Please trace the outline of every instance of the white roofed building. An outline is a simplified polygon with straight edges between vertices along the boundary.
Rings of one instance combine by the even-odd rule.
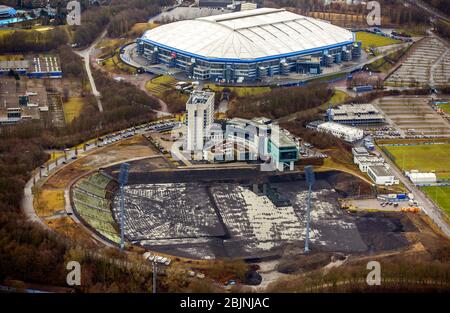
[[[332,135],[348,142],[353,142],[362,139],[364,136],[364,130],[353,127],[332,122],[323,122],[317,126],[317,130],[328,133]]]
[[[268,76],[287,74],[292,71],[303,71],[314,69],[311,73],[320,73],[320,67],[349,60],[360,55],[360,44],[355,44],[354,34],[350,31],[323,21],[293,13],[284,9],[260,8],[249,10],[180,21],[164,25],[145,32],[138,42],[138,52],[155,64],[160,63],[184,69],[188,76],[201,80],[214,79],[237,81],[263,79]]]
[[[421,185],[434,184],[437,182],[437,178],[435,173],[431,172],[420,172],[412,170],[411,171],[406,173],[407,177],[411,180],[411,182],[417,185]]]

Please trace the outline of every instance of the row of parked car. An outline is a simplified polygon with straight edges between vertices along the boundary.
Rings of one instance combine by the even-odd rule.
[[[146,260],[152,263],[157,263],[168,266],[171,264],[171,259],[167,257],[165,257],[150,253],[151,252],[145,252],[143,255]]]

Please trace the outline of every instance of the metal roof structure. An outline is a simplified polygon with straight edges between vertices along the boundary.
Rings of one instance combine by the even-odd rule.
[[[354,42],[354,36],[352,32],[345,29],[320,20],[296,14],[283,9],[261,8],[260,9],[250,10],[180,21],[160,26],[144,33],[141,39],[157,46],[187,55],[213,61],[221,60],[226,61],[246,60],[259,61],[276,58],[293,56],[304,53],[312,53],[352,43]]]
[[[330,109],[333,117],[333,121],[337,122],[344,121],[352,121],[352,120],[356,121],[361,120],[359,121],[370,120],[377,120],[384,121],[384,117],[378,109],[374,105],[369,103],[370,104],[347,104],[341,105],[337,108]]]
[[[12,16],[16,14],[17,12],[14,8],[4,5],[0,5],[0,15],[5,15]]]

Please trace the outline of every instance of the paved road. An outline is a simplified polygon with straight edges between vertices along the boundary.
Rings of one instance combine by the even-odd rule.
[[[103,113],[103,108],[100,100],[101,96],[100,92],[97,90],[93,76],[91,71],[90,62],[90,56],[92,51],[100,40],[103,39],[107,32],[106,29],[89,47],[83,50],[74,52],[84,59],[84,63],[86,72],[91,86],[92,92],[96,99],[99,111]]]
[[[450,227],[446,221],[442,211],[416,186],[406,177],[404,176],[402,172],[386,154],[382,150],[378,150],[383,156],[386,161],[389,165],[394,174],[405,186],[414,196],[423,210],[434,222],[442,231],[446,236],[450,238]]]

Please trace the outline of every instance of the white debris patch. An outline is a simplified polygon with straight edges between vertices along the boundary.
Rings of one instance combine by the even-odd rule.
[[[255,236],[258,241],[258,247],[264,249],[270,249],[275,246],[274,241],[285,240],[285,241],[298,240],[301,235],[301,225],[292,207],[291,206],[281,207],[277,207],[270,201],[268,197],[258,195],[248,189],[238,186],[238,190],[243,196],[245,203],[245,207],[251,227]]]

